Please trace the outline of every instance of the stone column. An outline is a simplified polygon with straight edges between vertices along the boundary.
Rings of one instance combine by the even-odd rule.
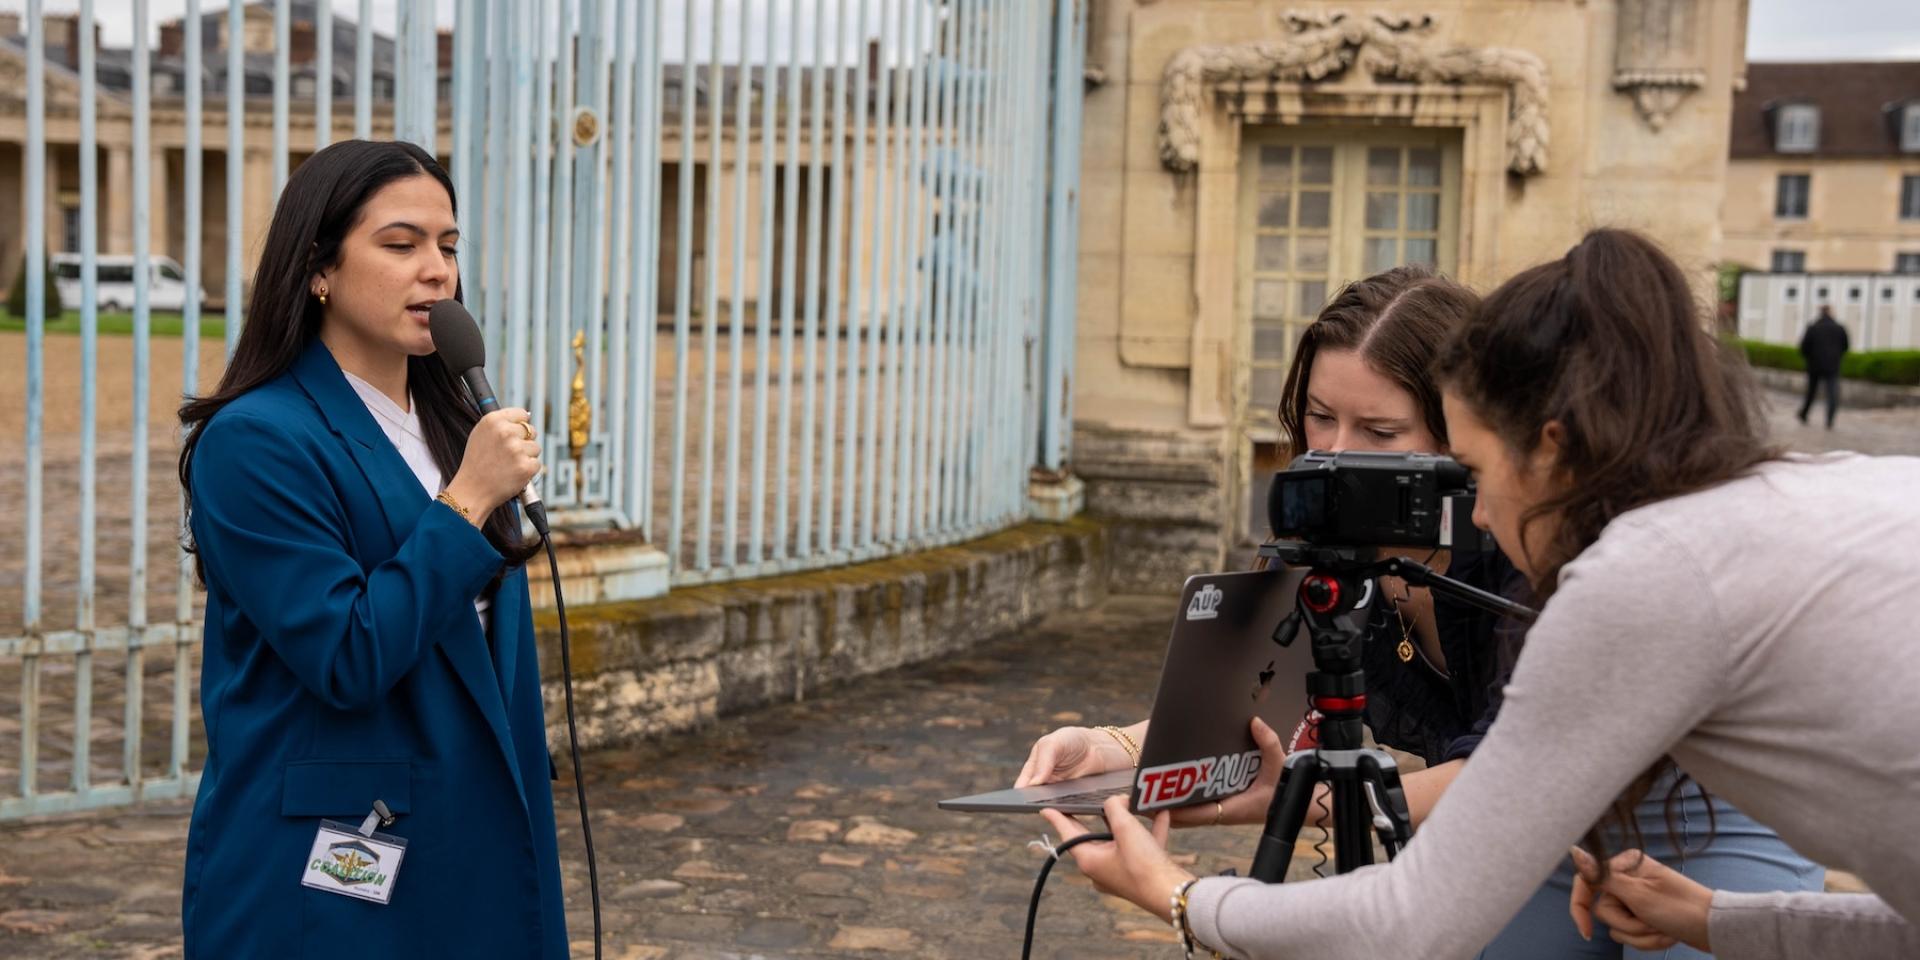
[[[106,201],[106,213],[104,227],[104,253],[127,254],[132,253],[133,221],[132,198],[133,177],[131,149],[123,145],[108,146],[107,177],[100,189]]]
[[[45,181],[45,253],[50,264],[52,255],[63,250],[65,246],[65,226],[64,209],[61,199],[63,188],[61,176],[61,145],[50,141],[46,146]],[[22,184],[26,183],[25,157],[28,152],[23,146]]]
[[[171,237],[174,218],[170,209],[171,181],[168,165],[168,151],[162,147],[155,147],[152,152],[150,172],[148,230],[150,254],[155,257],[168,256],[180,259],[172,249]]]
[[[274,189],[271,151],[264,149],[249,148],[244,151],[242,230],[242,278],[243,296],[250,296],[256,266],[277,198]]]

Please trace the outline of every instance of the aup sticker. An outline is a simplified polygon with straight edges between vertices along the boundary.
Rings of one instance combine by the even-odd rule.
[[[1194,594],[1186,613],[1186,619],[1190,621],[1216,619],[1219,608],[1225,594],[1213,584],[1206,584]]]

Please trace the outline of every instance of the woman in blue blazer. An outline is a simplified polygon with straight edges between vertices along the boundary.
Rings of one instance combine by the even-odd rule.
[[[511,498],[540,470],[527,411],[507,408],[481,418],[433,354],[426,313],[434,301],[458,296],[454,188],[433,157],[409,143],[349,141],[318,151],[288,179],[267,235],[242,336],[217,391],[182,406],[187,438],[179,463],[193,550],[207,591],[201,700],[209,748],[189,834],[182,902],[187,958],[386,956],[566,958],[567,948],[541,690],[523,563],[539,545],[522,541]],[[347,824],[322,835],[323,820]]]

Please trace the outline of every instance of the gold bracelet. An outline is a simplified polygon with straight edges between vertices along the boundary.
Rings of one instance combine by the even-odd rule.
[[[468,510],[463,506],[448,492],[443,490],[435,497],[436,501],[444,504],[457,513],[464,521],[471,523],[472,519]]]
[[[1138,767],[1140,760],[1140,750],[1129,735],[1119,727],[1110,725],[1104,725],[1094,729],[1107,733],[1119,743],[1129,758],[1132,766]]]

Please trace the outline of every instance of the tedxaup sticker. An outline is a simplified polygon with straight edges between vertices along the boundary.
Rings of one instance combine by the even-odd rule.
[[[303,886],[382,904],[388,903],[405,851],[406,841],[402,838],[376,833],[364,837],[350,825],[333,821],[322,821],[307,860],[301,882]]]

